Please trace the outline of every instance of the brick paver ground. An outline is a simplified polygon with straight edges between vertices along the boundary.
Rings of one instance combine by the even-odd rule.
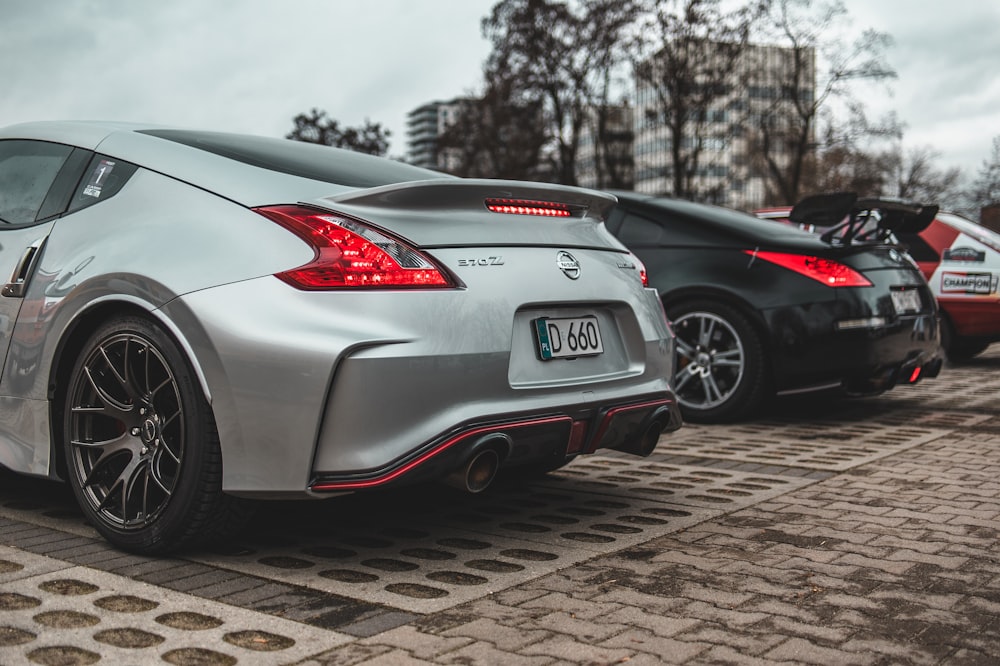
[[[976,405],[979,413],[993,417],[926,444],[866,464],[765,502],[533,581],[449,611],[431,615],[363,641],[370,654],[402,650],[411,658],[434,664],[551,663],[833,664],[1000,664],[1000,418],[1000,392],[991,409]],[[951,368],[938,381],[922,384],[928,407],[947,395],[949,380],[965,379],[971,368]],[[335,649],[305,663],[345,665],[364,662],[367,657]],[[1000,355],[993,351],[973,365],[983,377],[1000,378]],[[893,400],[908,389],[902,388],[879,399],[889,411]]]
[[[781,467],[780,460],[765,471],[795,476],[787,492],[767,492],[758,501],[689,521],[667,535],[597,555],[441,611],[415,612],[290,584],[293,575],[274,580],[191,559],[154,560],[115,553],[51,511],[37,522],[0,517],[0,663],[85,663],[94,656],[108,664],[134,653],[134,663],[296,663],[312,666],[366,664],[914,664],[1000,664],[1000,348],[996,347],[970,365],[947,369],[940,378],[864,401],[789,403],[768,420],[746,426],[690,430],[691,451],[674,450],[657,464],[684,462],[711,470],[752,468],[730,451],[713,456],[702,440],[717,435],[735,450],[741,437],[762,437],[786,427],[808,432],[812,421],[822,419],[827,432],[862,433],[870,450],[893,431],[885,424],[930,424],[912,447],[891,442],[853,465],[840,456],[834,466]],[[40,609],[55,608],[67,593],[59,585],[92,583],[94,603],[84,597],[63,609],[70,619],[92,618],[96,625],[73,628],[90,657],[67,650],[59,654],[31,647],[67,635]],[[127,596],[131,584],[135,598],[152,599],[160,588],[162,609],[141,612],[143,630],[112,639],[103,627],[121,617],[101,608],[104,590]],[[164,617],[190,619],[198,614],[223,623],[200,638],[176,622],[164,630]],[[158,636],[164,647],[129,648],[122,640],[136,640]]]
[[[499,655],[516,654],[523,663],[627,663],[1000,664],[1000,434],[993,436],[951,437],[942,448],[926,447],[895,456],[771,501],[636,547],[586,563],[453,610],[433,615],[363,641],[370,650],[404,650],[414,658],[440,664],[499,663]],[[306,663],[325,664],[361,663],[335,649]]]

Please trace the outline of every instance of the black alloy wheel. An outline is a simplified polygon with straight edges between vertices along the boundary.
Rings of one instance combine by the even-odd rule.
[[[84,513],[104,537],[122,549],[151,554],[174,550],[200,540],[204,534],[226,532],[240,525],[238,501],[221,493],[222,461],[214,418],[191,368],[174,341],[148,319],[131,316],[117,318],[100,327],[84,346],[70,377],[64,415],[64,444],[70,485]]]
[[[723,422],[743,418],[759,408],[765,397],[764,353],[759,336],[745,317],[735,309],[725,304],[707,301],[687,301],[667,307],[667,314],[676,336],[674,373],[671,384],[685,419],[695,422]]]

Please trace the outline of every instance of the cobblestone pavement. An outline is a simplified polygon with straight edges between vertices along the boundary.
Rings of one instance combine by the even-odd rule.
[[[316,502],[272,503],[237,541],[174,558],[150,559],[114,551],[85,524],[65,487],[0,472],[0,664],[170,663],[175,664],[654,664],[999,664],[1000,655],[1000,344],[970,364],[945,369],[940,378],[864,400],[785,400],[767,418],[731,426],[688,426],[662,440],[654,456],[643,460],[617,455],[591,456],[541,480],[505,480],[481,495],[469,496],[434,487]]]

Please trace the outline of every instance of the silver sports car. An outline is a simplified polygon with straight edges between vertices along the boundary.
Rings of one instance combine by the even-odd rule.
[[[446,480],[472,493],[487,487],[499,469],[537,474],[604,447],[648,456],[662,432],[680,427],[679,411],[666,379],[672,375],[672,337],[656,292],[646,287],[643,266],[603,228],[614,198],[583,189],[515,182],[457,179],[381,158],[286,140],[113,123],[42,122],[0,129],[0,273],[5,280],[0,302],[0,464],[18,472],[68,481],[87,517],[109,541],[125,549],[154,554],[224,534],[245,519],[247,498],[323,497],[419,481]]]

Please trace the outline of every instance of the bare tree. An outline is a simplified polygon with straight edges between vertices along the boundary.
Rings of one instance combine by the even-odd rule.
[[[547,140],[543,119],[543,101],[519,95],[508,78],[492,76],[490,82],[482,96],[467,98],[461,105],[453,120],[437,138],[437,162],[446,172],[465,177],[496,178],[528,180],[545,179],[540,169],[542,149]]]
[[[935,166],[942,154],[929,146],[915,147],[905,151],[902,145],[898,145],[884,155],[886,169],[889,173],[895,187],[895,192],[890,191],[885,193],[904,200],[917,201],[929,203],[942,203],[953,200],[958,194],[958,187],[961,177],[961,169],[957,167],[940,169]]]
[[[866,151],[858,141],[858,131],[849,124],[841,126],[830,123],[826,125],[823,135],[819,143],[821,147],[807,165],[812,169],[806,175],[811,186],[802,192],[802,196],[826,192],[853,192],[862,197],[879,197],[885,188],[886,172],[878,154]],[[799,199],[791,199],[782,203],[794,203]]]
[[[669,161],[662,174],[668,183],[669,193],[679,197],[700,200],[718,198],[717,189],[725,187],[725,181],[718,181],[706,188],[704,173],[716,166],[713,155],[723,154],[735,132],[731,113],[734,100],[733,72],[746,46],[754,15],[750,7],[726,14],[718,0],[650,0],[635,46],[633,68],[639,99],[644,109],[644,121],[648,126],[665,127]]]
[[[594,147],[593,166],[595,188],[631,190],[634,186],[634,141],[635,137],[633,111],[629,104],[622,105],[602,105],[595,109],[592,119],[592,134]]]
[[[970,212],[977,214],[982,208],[992,205],[1000,204],[1000,135],[993,138],[990,157],[984,160],[968,194]]]
[[[805,190],[812,189],[806,182],[806,176],[812,170],[809,162],[816,157],[818,125],[823,111],[835,100],[843,102],[852,115],[864,121],[865,109],[852,95],[852,85],[862,81],[886,83],[897,75],[885,62],[884,53],[892,41],[888,34],[869,29],[863,30],[851,43],[839,38],[837,28],[850,22],[842,0],[773,0],[762,35],[786,49],[786,56],[775,60],[771,70],[761,72],[761,77],[777,82],[777,92],[768,109],[758,115],[751,128],[753,138],[752,151],[762,158],[769,180],[768,203],[797,201]],[[824,71],[818,73],[815,60],[817,56],[828,65]]]
[[[388,151],[391,132],[383,128],[380,123],[373,123],[367,119],[362,127],[341,127],[338,121],[329,117],[326,112],[312,108],[310,112],[297,115],[293,120],[294,128],[286,137],[288,139],[348,149],[373,155],[384,156]]]
[[[637,6],[635,0],[579,0],[573,3],[554,0],[499,0],[483,23],[483,33],[494,45],[486,67],[487,78],[500,77],[512,86],[510,93],[516,99],[542,101],[547,142],[543,154],[549,165],[550,179],[563,184],[577,185],[577,156],[584,127],[594,110],[609,105],[611,72],[622,57],[619,47],[624,33],[633,22]]]

